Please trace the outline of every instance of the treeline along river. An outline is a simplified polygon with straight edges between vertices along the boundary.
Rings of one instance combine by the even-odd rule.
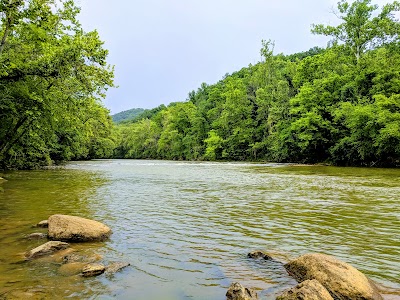
[[[206,163],[130,160],[102,160],[70,163],[63,169],[32,171],[14,171],[1,174],[8,180],[0,184],[0,295],[12,290],[40,290],[50,297],[112,299],[224,299],[227,287],[235,280],[246,286],[256,288],[263,299],[272,299],[283,290],[294,285],[294,280],[288,276],[280,263],[247,259],[246,255],[250,250],[261,249],[283,262],[309,252],[320,252],[333,255],[353,265],[380,285],[386,298],[393,299],[400,297],[400,169],[375,169],[236,163]],[[102,256],[104,261],[128,261],[132,265],[113,277],[104,276],[85,279],[60,273],[58,263],[45,260],[23,261],[21,253],[44,242],[23,239],[26,234],[38,231],[31,226],[55,213],[76,215],[101,221],[112,228],[114,234],[104,243],[74,245],[75,249],[91,254],[96,253]]]

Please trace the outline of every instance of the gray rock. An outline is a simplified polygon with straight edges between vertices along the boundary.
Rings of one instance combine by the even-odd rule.
[[[62,242],[58,241],[50,241],[35,248],[29,251],[25,254],[26,259],[32,259],[52,254],[58,251],[65,249],[69,247],[69,244],[67,243]]]
[[[101,223],[96,221],[75,216],[63,215],[51,215],[48,220],[49,224],[49,228],[48,235],[50,239],[55,240],[69,241],[74,242],[97,241],[102,241],[107,239],[112,234],[111,229],[107,226]]]
[[[89,277],[96,276],[100,275],[105,272],[105,266],[101,264],[87,264],[82,270],[81,276],[82,275],[84,277]]]
[[[41,228],[48,228],[48,220],[44,220],[40,221],[40,222],[36,224],[36,227]]]
[[[276,298],[276,300],[333,300],[332,296],[329,293],[317,280],[313,279],[314,280],[308,280],[304,281],[296,286],[286,291],[281,295]]]
[[[319,281],[328,291],[335,300],[361,299],[364,300],[381,300],[383,299],[374,283],[354,267],[331,256],[322,254],[306,254],[284,265],[286,271],[299,282],[315,279]]]
[[[253,300],[258,299],[258,295],[257,294],[254,290],[243,287],[241,284],[236,282],[237,283],[232,283],[228,290],[226,294],[226,299],[229,300]]]
[[[47,234],[43,233],[32,233],[28,235],[27,234],[26,238],[32,240],[46,239],[47,238]]]
[[[114,262],[112,263],[106,267],[106,273],[107,275],[111,275],[114,274],[127,267],[130,266],[130,263],[124,262]]]
[[[273,258],[266,253],[262,251],[258,250],[256,250],[251,252],[247,255],[249,258],[258,259],[272,260]]]

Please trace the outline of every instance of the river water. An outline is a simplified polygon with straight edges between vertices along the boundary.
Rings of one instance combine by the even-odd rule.
[[[296,284],[286,273],[282,263],[308,252],[319,252],[333,255],[355,266],[378,284],[386,299],[400,299],[400,169],[386,169],[340,168],[319,166],[296,166],[273,164],[211,163],[128,160],[100,160],[85,162],[71,162],[64,169],[8,172],[0,174],[8,180],[0,185],[0,298],[24,298],[35,295],[40,299],[161,299],[223,299],[230,283],[236,281],[257,290],[261,299],[274,299],[281,291]],[[103,264],[113,261],[127,261],[132,265],[112,277],[102,276],[84,279],[78,276],[68,276],[60,271],[60,262],[57,258],[22,261],[23,253],[44,242],[27,240],[23,236],[39,230],[31,226],[55,213],[76,215],[102,221],[114,230],[111,239],[103,243],[73,244],[73,248],[80,253],[101,255]],[[264,250],[276,258],[274,262],[247,259],[247,252],[257,249]]]

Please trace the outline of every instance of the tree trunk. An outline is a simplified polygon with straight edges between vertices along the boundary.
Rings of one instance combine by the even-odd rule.
[[[7,38],[9,34],[14,20],[13,19],[13,14],[12,12],[15,8],[15,11],[17,11],[20,4],[19,1],[15,1],[11,0],[9,2],[9,7],[6,7],[5,10],[5,20],[6,18],[5,30],[2,38],[0,44],[0,55],[1,55],[4,49],[6,42]]]
[[[15,141],[19,139],[22,135],[18,136],[17,135],[18,130],[25,124],[28,119],[28,116],[24,116],[24,117],[17,121],[17,122],[7,133],[2,141],[0,141],[0,158],[2,158],[7,151],[8,151]]]
[[[8,18],[8,22],[7,22],[4,34],[0,43],[0,55],[1,55],[3,51],[5,46],[6,40],[10,31],[11,24],[11,20],[12,19]]]

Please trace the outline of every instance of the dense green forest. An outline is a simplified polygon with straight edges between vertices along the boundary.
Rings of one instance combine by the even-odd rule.
[[[77,20],[79,9],[72,1],[40,0],[0,0],[0,161],[0,169],[35,168],[61,161],[112,156],[115,142],[111,136],[113,126],[108,110],[100,103],[106,89],[113,86],[113,68],[107,65],[106,60],[108,52],[104,49],[96,31],[85,32]]]
[[[312,25],[312,33],[332,37],[326,48],[315,47],[305,52],[290,55],[274,54],[274,41],[262,41],[262,61],[226,76],[214,85],[202,84],[197,91],[190,92],[187,101],[174,103],[145,111],[118,125],[113,125],[108,111],[100,103],[106,89],[113,86],[113,69],[106,64],[107,51],[102,48],[97,32],[84,32],[76,17],[80,10],[70,1],[30,0],[0,0],[1,21],[0,34],[0,168],[32,168],[64,160],[112,157],[187,160],[256,160],[280,162],[321,163],[366,166],[400,166],[400,24],[393,13],[400,11],[400,5],[397,1],[380,8],[369,0],[339,1],[337,14],[341,21],[339,26]]]
[[[120,123],[125,122],[134,121],[146,110],[142,108],[134,108],[128,110],[117,113],[111,116],[114,123]]]
[[[393,13],[400,9],[398,1],[387,5],[380,9],[368,0],[360,0],[350,3],[343,1],[339,2],[337,15],[343,22],[338,26],[312,25],[312,32],[333,38],[326,49],[313,48],[306,52],[290,55],[274,54],[274,42],[263,40],[261,52],[263,61],[226,76],[216,84],[210,85],[204,84],[196,91],[190,93],[186,102],[172,104],[149,117],[118,127],[121,140],[116,151],[117,156],[123,158],[154,158],[184,160],[262,160],[279,162],[328,163],[339,165],[385,166],[400,166],[400,49],[399,38],[400,26]]]

